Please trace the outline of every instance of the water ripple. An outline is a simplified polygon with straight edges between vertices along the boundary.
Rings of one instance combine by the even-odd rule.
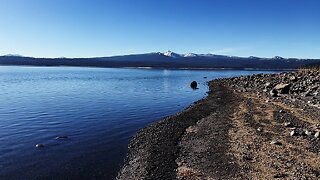
[[[110,179],[114,177],[126,153],[126,148],[129,138],[139,129],[154,121],[182,110],[197,100],[202,98],[207,90],[206,81],[202,76],[206,76],[210,79],[257,73],[252,71],[206,71],[172,70],[115,69],[50,67],[46,68],[30,67],[0,67],[0,179],[34,179],[41,176],[56,179],[68,177],[75,179],[88,176],[95,172],[100,172],[92,175],[99,178]],[[194,91],[189,87],[189,83],[194,80],[199,81],[200,90]],[[36,143],[43,143],[46,147],[42,149],[34,148]],[[67,136],[69,138],[57,140],[56,136]]]

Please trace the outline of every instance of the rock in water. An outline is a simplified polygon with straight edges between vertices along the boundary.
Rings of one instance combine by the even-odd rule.
[[[196,81],[192,81],[191,85],[190,83],[191,88],[196,89],[197,89],[197,85],[198,83]]]
[[[43,148],[44,146],[44,144],[36,144],[35,147],[38,148]]]
[[[68,136],[57,136],[56,139],[68,139]]]

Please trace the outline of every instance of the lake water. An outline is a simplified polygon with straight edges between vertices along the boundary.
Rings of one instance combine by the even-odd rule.
[[[59,67],[28,67],[0,66],[0,179],[111,179],[115,177],[125,157],[128,141],[139,129],[166,116],[174,114],[189,106],[195,101],[204,98],[208,89],[205,81],[217,78],[262,73],[261,71],[209,70],[159,70],[137,69],[87,68]],[[198,90],[192,90],[189,83],[194,80],[200,82]],[[38,143],[45,144],[44,148],[35,148]],[[68,139],[56,139],[57,136],[68,136]],[[264,70],[263,73],[271,73]],[[209,79],[203,79],[204,75]]]

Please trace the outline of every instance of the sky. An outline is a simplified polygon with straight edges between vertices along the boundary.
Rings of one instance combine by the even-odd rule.
[[[179,53],[208,53],[239,56],[248,56],[271,57],[276,56],[306,58],[320,58],[320,0],[314,0],[14,0],[13,0],[0,0],[0,55],[11,54],[17,54],[36,57],[90,57],[145,53],[152,52],[162,52],[169,50]]]

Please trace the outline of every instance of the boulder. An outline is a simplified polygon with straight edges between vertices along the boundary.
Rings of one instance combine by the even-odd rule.
[[[292,75],[291,77],[290,75],[289,79],[292,81],[296,81],[298,79],[296,77]]]
[[[196,89],[197,89],[197,87],[198,83],[196,81],[192,81],[190,85],[191,88]]]
[[[270,95],[273,97],[277,97],[278,95],[278,91],[274,89],[273,88],[270,92]]]
[[[275,90],[280,94],[289,94],[290,89],[291,85],[292,84],[287,84],[281,83],[277,85],[272,89]]]

